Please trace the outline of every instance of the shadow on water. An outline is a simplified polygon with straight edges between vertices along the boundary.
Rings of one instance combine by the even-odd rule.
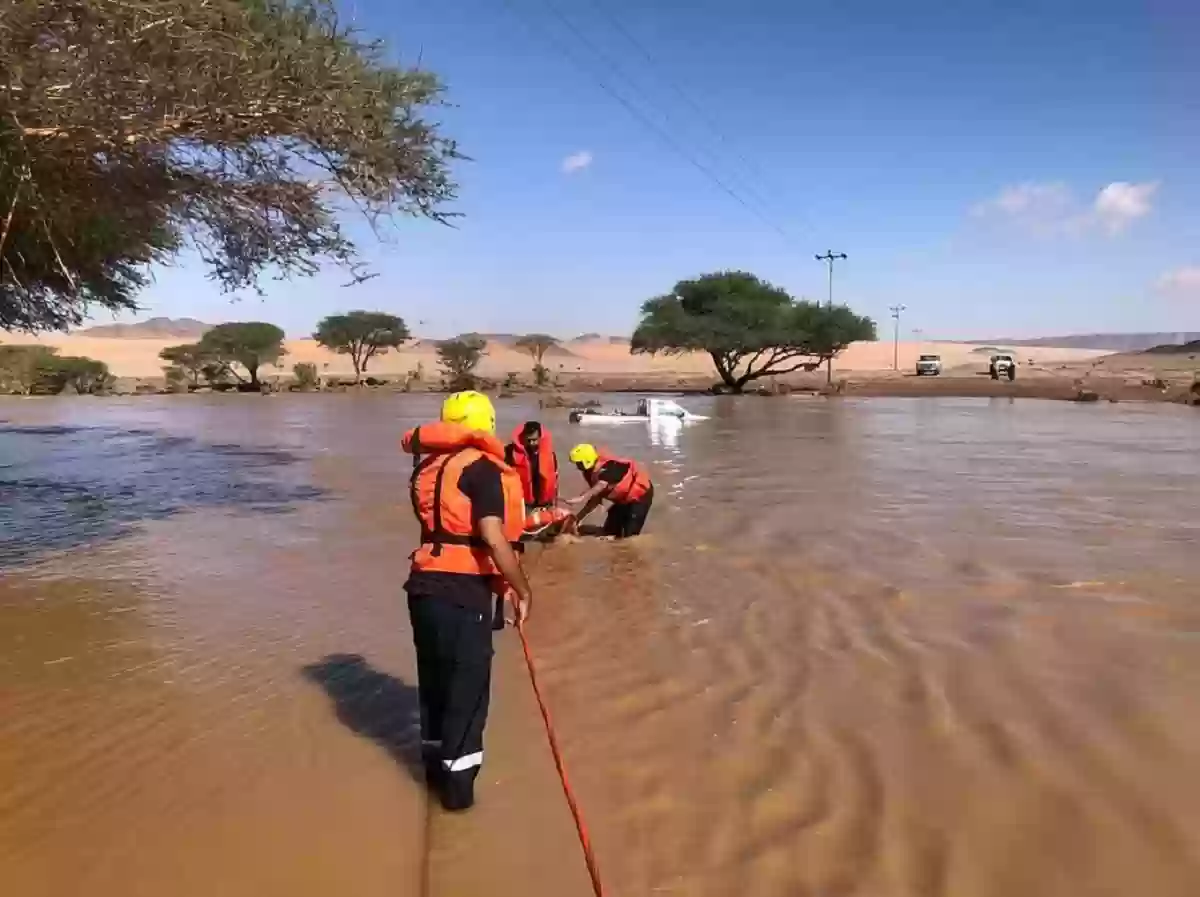
[[[425,784],[425,773],[421,757],[420,736],[420,706],[417,688],[396,677],[376,669],[359,654],[333,654],[303,668],[302,672],[306,678],[322,687],[333,703],[338,720],[357,735],[371,740],[384,749],[419,784]]]
[[[69,426],[21,426],[0,423],[0,567],[34,560],[42,554],[122,538],[141,522],[166,518],[195,508],[230,508],[256,513],[281,513],[293,509],[298,502],[322,498],[324,492],[310,484],[300,456],[282,450],[207,443],[196,439],[140,430]]]

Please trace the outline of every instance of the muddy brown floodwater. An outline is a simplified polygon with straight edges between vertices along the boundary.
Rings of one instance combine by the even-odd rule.
[[[584,540],[530,555],[538,597],[529,632],[610,895],[957,897],[1196,897],[1200,877],[1200,413],[1180,407],[940,399],[814,400],[696,401],[713,419],[678,433],[634,427],[570,428],[554,415],[560,453],[581,435],[650,463],[658,494],[647,535],[622,545]],[[0,404],[0,879],[5,893],[27,897],[155,897],[588,895],[589,887],[512,631],[498,637],[493,719],[477,811],[460,818],[429,810],[415,776],[415,679],[402,586],[414,534],[398,435],[436,410],[433,397],[333,396],[10,401]],[[504,433],[532,411],[517,401],[500,406]]]

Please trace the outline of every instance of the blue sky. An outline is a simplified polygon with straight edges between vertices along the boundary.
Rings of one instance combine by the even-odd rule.
[[[345,7],[365,30],[385,38],[401,61],[417,61],[443,76],[453,107],[435,112],[472,160],[459,165],[458,228],[406,221],[381,244],[363,232],[363,252],[380,277],[349,290],[338,271],[307,281],[268,285],[266,298],[248,296],[231,306],[190,263],[162,272],[145,297],[146,313],[216,320],[260,318],[302,335],[326,312],[358,307],[394,310],[421,334],[446,335],[468,330],[629,333],[641,302],[688,276],[725,268],[748,269],[805,297],[824,298],[825,272],[812,256],[829,248],[850,255],[836,272],[836,298],[884,322],[889,304],[907,305],[902,329],[940,338],[1126,330],[1200,330],[1200,7],[1189,0],[844,1],[755,0],[347,0]]]

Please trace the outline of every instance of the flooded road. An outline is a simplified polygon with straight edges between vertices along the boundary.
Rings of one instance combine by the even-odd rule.
[[[529,633],[610,894],[1021,897],[1141,894],[1194,897],[1200,886],[1200,415],[1177,406],[1082,406],[1026,400],[744,400],[689,403],[714,419],[679,433],[632,426],[568,428],[562,412],[547,413],[561,453],[583,437],[650,463],[658,498],[645,536],[626,544],[561,544],[530,558],[538,598]],[[437,411],[432,397],[335,395],[0,402],[0,880],[21,897],[164,895],[586,895],[590,890],[511,631],[498,637],[493,716],[477,811],[463,818],[428,811],[414,772],[415,680],[402,587],[414,534],[398,435]],[[525,403],[500,404],[502,433],[535,412]]]

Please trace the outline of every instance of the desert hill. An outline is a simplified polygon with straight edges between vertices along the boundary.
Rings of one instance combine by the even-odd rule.
[[[1162,355],[1189,355],[1200,354],[1200,339],[1196,339],[1186,342],[1157,345],[1145,350],[1145,354]]]
[[[181,318],[153,317],[145,321],[125,324],[98,325],[79,331],[80,335],[97,338],[120,339],[176,339],[182,341],[190,341],[198,339],[213,326],[191,318]]]
[[[973,342],[991,345],[1088,349],[1125,353],[1144,351],[1161,345],[1186,343],[1200,340],[1200,332],[1159,333],[1117,333],[1079,334],[1028,339],[999,339],[977,340]]]

